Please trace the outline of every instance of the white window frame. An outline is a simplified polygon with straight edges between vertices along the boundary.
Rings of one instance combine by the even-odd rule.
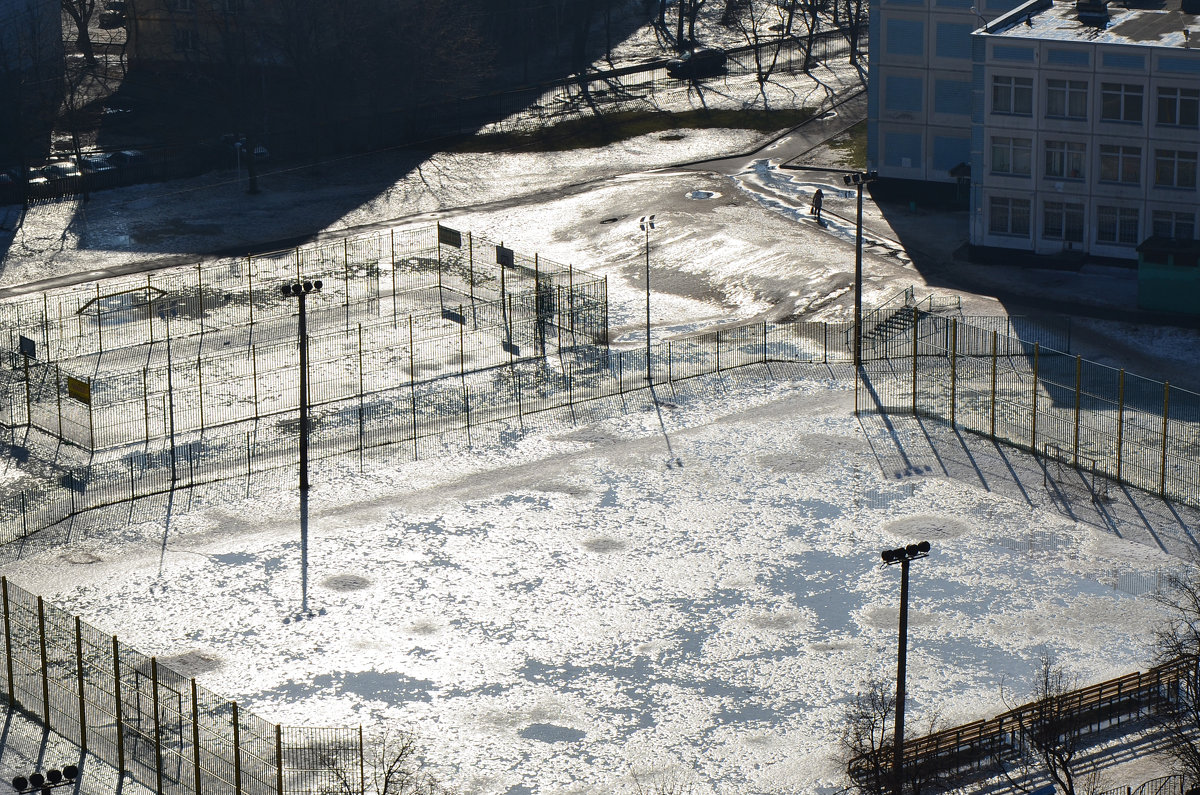
[[[1195,190],[1197,186],[1197,171],[1198,159],[1196,151],[1155,149],[1154,186],[1161,188],[1171,188],[1185,190]]]
[[[1065,243],[1084,243],[1084,228],[1085,208],[1083,204],[1057,201],[1045,201],[1043,205],[1043,239],[1061,241]]]
[[[1097,206],[1096,243],[1125,246],[1136,246],[1139,242],[1140,212],[1136,207],[1102,206]]]
[[[1028,177],[1032,172],[1032,139],[1003,136],[993,136],[991,140],[991,174]]]
[[[1077,120],[1087,120],[1088,81],[1048,79],[1047,84],[1046,117]],[[1061,104],[1061,112],[1055,112],[1055,104]]]
[[[1140,147],[1128,146],[1117,144],[1100,144],[1099,149],[1100,166],[1098,177],[1100,182],[1113,184],[1134,185],[1140,185],[1142,152]]]
[[[1152,214],[1151,222],[1152,226],[1152,234],[1156,236],[1182,240],[1195,240],[1195,225],[1196,217],[1195,213],[1180,212],[1169,210],[1154,210]],[[1185,234],[1180,234],[1181,230]]]
[[[988,229],[991,234],[1025,238],[1030,238],[1030,225],[1031,203],[1029,199],[999,196],[992,196],[989,200],[989,214]],[[1002,219],[1002,223],[996,223]],[[1023,224],[1018,223],[1023,220]]]
[[[1139,84],[1113,83],[1101,82],[1101,106],[1100,117],[1101,121],[1142,124],[1144,115],[1144,87]]]
[[[1085,178],[1086,172],[1086,165],[1087,147],[1085,143],[1069,141],[1053,140],[1045,142],[1045,156],[1044,175],[1049,178],[1073,180],[1081,180]]]
[[[992,82],[992,114],[1004,115],[1031,116],[1033,111],[1033,82],[1032,78],[998,75],[994,75]]]
[[[1200,128],[1200,88],[1168,87],[1158,87],[1157,94],[1156,125],[1192,129]]]

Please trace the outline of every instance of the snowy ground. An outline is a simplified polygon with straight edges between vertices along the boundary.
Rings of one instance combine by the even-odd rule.
[[[310,542],[310,619],[298,620],[300,568],[293,490],[258,487],[247,501],[241,484],[190,497],[190,512],[110,530],[76,530],[69,545],[30,550],[4,571],[15,581],[175,665],[268,720],[294,724],[392,724],[414,729],[441,775],[467,793],[610,792],[664,777],[717,792],[834,792],[843,784],[834,752],[842,705],[862,680],[893,675],[898,574],[878,565],[878,550],[921,539],[933,543],[932,557],[913,566],[909,712],[915,725],[935,711],[950,725],[1002,711],[1001,685],[1024,695],[1036,659],[1050,651],[1088,682],[1144,667],[1157,606],[1114,589],[1106,581],[1114,565],[1152,570],[1179,564],[1166,554],[933,471],[907,480],[885,474],[852,413],[852,393],[828,372],[796,370],[775,381],[764,372],[711,379],[662,393],[662,420],[644,394],[600,408],[574,428],[567,417],[542,418],[524,434],[507,427],[470,454],[452,452],[415,463],[319,468]]]
[[[879,549],[926,538],[935,554],[914,566],[909,665],[912,726],[936,710],[950,724],[1001,711],[1000,683],[1024,694],[1036,658],[1052,651],[1086,682],[1145,667],[1156,606],[1108,585],[1113,568],[1150,572],[1177,567],[1181,558],[1067,518],[1047,502],[1019,498],[937,470],[897,481],[852,414],[846,378],[812,370],[724,377],[661,392],[661,416],[645,394],[607,403],[573,426],[567,416],[526,419],[530,427],[502,426],[468,453],[454,445],[420,460],[317,467],[308,578],[315,619],[298,621],[300,566],[293,479],[226,486],[120,509],[71,529],[70,545],[49,533],[0,569],[18,583],[172,664],[268,720],[307,725],[389,723],[415,731],[439,773],[466,793],[611,792],[656,779],[695,784],[701,792],[830,793],[842,786],[833,746],[841,706],[861,680],[893,675],[898,575],[877,565]],[[854,245],[842,227],[819,228],[803,216],[811,190],[824,185],[832,208],[840,201],[837,175],[784,175],[771,160],[752,164],[734,179],[662,166],[745,149],[763,139],[745,132],[682,131],[633,139],[604,149],[556,154],[437,154],[411,164],[408,153],[385,153],[328,167],[320,178],[295,170],[265,176],[263,196],[248,198],[231,174],[96,194],[88,204],[33,207],[3,258],[0,283],[7,287],[49,275],[194,257],[193,253],[296,234],[431,217],[607,276],[617,339],[635,345],[643,306],[641,214],[658,214],[651,249],[655,337],[752,317],[847,318]],[[1196,334],[1092,322],[1085,344],[1135,371],[1149,352],[1166,372],[1195,372]],[[925,279],[907,258],[883,251],[866,255],[868,305]],[[974,312],[1003,310],[981,294],[967,299]],[[1061,275],[1029,273],[1034,291]],[[887,225],[877,209],[867,206],[869,228]]]

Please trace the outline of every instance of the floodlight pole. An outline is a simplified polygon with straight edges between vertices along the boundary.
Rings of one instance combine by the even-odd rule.
[[[928,541],[893,550],[885,550],[882,554],[885,565],[901,563],[901,586],[899,620],[895,716],[893,750],[893,795],[902,795],[904,779],[903,771],[904,753],[904,725],[907,631],[908,623],[907,616],[909,581],[909,566],[912,560],[927,557],[930,547]]]
[[[319,292],[323,286],[320,280],[281,285],[281,293],[286,297],[293,297],[298,300],[299,388],[299,495],[300,500],[302,613],[307,613],[307,537],[309,480],[308,473],[309,410],[308,399],[308,342],[306,318],[306,298],[309,293]]]
[[[650,258],[649,231],[655,228],[655,215],[643,216],[640,220],[640,229],[645,233],[645,273],[646,295],[646,374],[647,382],[652,384],[651,367],[651,334],[650,311]]]
[[[862,358],[862,240],[863,191],[865,185],[877,179],[877,172],[856,172],[842,176],[846,186],[854,185],[857,189],[857,205],[856,228],[854,310],[853,335],[853,363],[856,368],[861,366]]]

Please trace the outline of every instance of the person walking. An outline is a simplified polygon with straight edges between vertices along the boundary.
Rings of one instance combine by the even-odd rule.
[[[823,194],[822,190],[818,188],[813,195],[809,214],[814,216],[819,223],[821,220],[821,213],[823,202]]]

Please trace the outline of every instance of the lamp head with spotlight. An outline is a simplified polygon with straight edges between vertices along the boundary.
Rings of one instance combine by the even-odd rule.
[[[883,550],[880,555],[885,566],[897,563],[902,563],[922,558],[927,557],[930,551],[931,547],[928,541],[924,541],[917,543],[909,544],[902,548]]]

